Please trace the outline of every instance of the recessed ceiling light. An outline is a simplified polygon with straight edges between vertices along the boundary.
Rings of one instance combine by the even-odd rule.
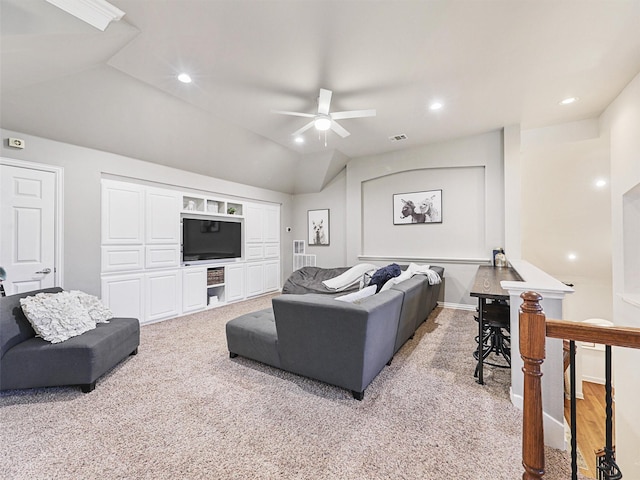
[[[294,141],[296,142],[294,143],[300,144],[304,143],[304,138],[300,136],[296,136],[298,137],[295,137]]]
[[[606,180],[602,179],[597,179],[595,183],[596,187],[601,188],[603,188],[607,184]]]
[[[569,253],[567,256],[568,260],[573,261],[575,261],[577,259],[577,255],[574,253]]]
[[[178,80],[183,83],[191,83],[192,81],[191,76],[186,73],[182,73],[177,76]]]
[[[564,99],[559,102],[562,105],[568,105],[576,102],[579,99],[576,97],[569,97]]]
[[[441,109],[443,106],[444,105],[440,102],[433,102],[429,107],[430,110],[435,111]]]

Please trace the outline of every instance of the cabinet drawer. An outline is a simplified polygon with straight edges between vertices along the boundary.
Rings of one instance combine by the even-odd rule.
[[[271,244],[265,244],[264,247],[264,258],[279,258],[280,254],[280,244],[278,243],[275,243]]]
[[[145,262],[145,268],[152,268],[175,267],[179,266],[180,257],[179,246],[177,245],[155,245],[146,247]]]
[[[144,262],[143,258],[144,254],[144,250],[142,246],[107,246],[102,248],[102,272],[109,272],[128,271],[139,270],[143,268]]]
[[[259,260],[263,258],[264,254],[264,249],[262,244],[248,244],[246,247],[246,260]]]

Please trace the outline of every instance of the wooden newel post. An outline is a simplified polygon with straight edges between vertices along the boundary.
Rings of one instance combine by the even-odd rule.
[[[542,375],[541,368],[545,355],[546,326],[544,313],[540,304],[541,296],[535,292],[525,292],[520,295],[523,300],[519,313],[519,344],[521,356],[524,363],[522,370],[524,374],[523,402],[522,461],[524,469],[523,480],[532,480],[541,479],[544,475],[544,439],[541,379]]]

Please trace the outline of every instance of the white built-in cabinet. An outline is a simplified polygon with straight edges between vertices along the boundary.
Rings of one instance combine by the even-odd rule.
[[[279,205],[251,203],[246,203],[245,212],[247,225],[245,237],[246,281],[246,296],[250,297],[280,289],[280,210]]]
[[[206,287],[207,279],[207,268],[203,266],[201,267],[185,267],[182,271],[182,313],[188,313],[198,311],[204,309],[207,305],[207,291]]]
[[[102,301],[106,304],[116,317],[138,318],[141,322],[145,319],[144,302],[144,274],[140,273],[133,273],[131,274],[103,275],[101,281]]]
[[[177,270],[163,270],[156,272],[145,274],[145,320],[151,322],[171,317],[175,317],[181,313],[181,271]]]
[[[245,297],[245,263],[229,264],[225,266],[226,294],[226,301],[231,302],[241,300]]]
[[[141,323],[153,322],[266,293],[280,289],[280,205],[238,201],[213,196],[185,193],[169,188],[113,179],[102,179],[101,262],[102,299],[115,315],[140,319]],[[181,264],[181,215],[194,214],[215,217],[238,217],[244,220],[244,246],[243,259],[188,265]],[[224,270],[223,280],[211,284],[211,272]]]
[[[144,186],[108,180],[102,180],[102,216],[101,221],[102,229],[101,233],[102,245],[116,245],[120,244],[135,245],[143,245],[144,219]]]

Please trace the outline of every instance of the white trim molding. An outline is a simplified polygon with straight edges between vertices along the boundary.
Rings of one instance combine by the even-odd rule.
[[[395,256],[391,257],[387,256],[365,255],[360,254],[357,258],[361,261],[398,262],[410,262],[434,264],[454,264],[477,265],[491,265],[491,260],[484,258],[464,258],[442,257],[411,257]]]
[[[100,30],[104,31],[112,21],[119,21],[126,13],[104,0],[45,0],[49,3],[61,9]]]

